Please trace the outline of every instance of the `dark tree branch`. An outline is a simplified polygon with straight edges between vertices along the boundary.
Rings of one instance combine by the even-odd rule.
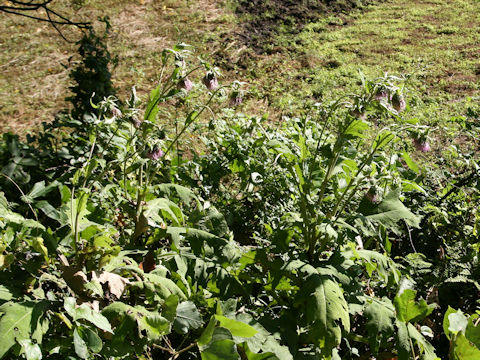
[[[3,12],[25,17],[39,21],[50,23],[60,35],[65,40],[70,42],[62,33],[59,27],[60,25],[73,26],[81,30],[85,30],[91,27],[91,22],[79,22],[73,21],[61,14],[51,8],[50,5],[54,0],[33,0],[25,1],[11,0],[6,3],[6,5],[0,5],[0,12]],[[46,13],[46,17],[42,17],[31,13],[35,13],[42,10]]]

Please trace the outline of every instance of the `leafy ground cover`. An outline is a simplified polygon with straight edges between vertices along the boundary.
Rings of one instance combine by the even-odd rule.
[[[326,19],[313,13],[322,6],[305,1],[290,8],[298,23],[283,15],[279,27],[265,33],[275,46],[249,48],[240,30],[275,17],[275,1],[264,4],[273,14],[246,13],[246,2],[216,8],[210,3],[186,1],[174,4],[138,3],[146,16],[109,40],[126,41],[117,49],[113,43],[109,50],[134,64],[147,63],[152,79],[138,75],[137,69],[119,73],[138,87],[117,99],[107,76],[93,85],[106,96],[90,97],[87,88],[92,75],[79,66],[73,77],[73,111],[65,111],[24,138],[6,132],[0,143],[0,330],[0,358],[53,359],[309,359],[477,359],[480,354],[479,172],[478,139],[480,111],[476,85],[450,88],[461,76],[447,82],[427,80],[448,68],[464,75],[474,73],[474,31],[458,29],[465,51],[462,63],[448,63],[449,39],[456,34],[445,14],[449,11],[461,17],[478,6],[475,2],[383,2],[354,11],[345,1],[349,14],[329,13]],[[146,58],[127,51],[147,48],[152,31],[142,27],[143,42],[123,39],[137,27],[177,8],[179,30],[172,23],[165,29],[202,45],[197,49],[181,43],[161,51],[153,47]],[[420,42],[411,40],[420,22],[437,35],[421,39],[433,49],[420,53]],[[83,39],[83,65],[102,45],[88,36]],[[126,24],[127,5],[112,18],[112,34]],[[215,18],[197,18],[201,6],[215,14]],[[95,9],[94,3],[80,3],[80,13]],[[150,80],[157,85],[144,97],[144,87]],[[234,30],[229,29],[235,12],[241,15]],[[442,24],[426,16],[434,9]],[[313,11],[306,20],[300,16],[306,8]],[[439,68],[428,65],[437,59]],[[112,1],[109,12],[118,9]]]

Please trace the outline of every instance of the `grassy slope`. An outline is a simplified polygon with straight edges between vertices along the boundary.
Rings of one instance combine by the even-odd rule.
[[[90,0],[76,16],[92,19],[99,15],[112,17],[113,31],[109,41],[111,52],[120,56],[120,64],[114,74],[115,83],[124,93],[135,83],[141,94],[150,89],[158,74],[160,49],[179,40],[195,45],[198,52],[208,56],[215,52],[220,64],[231,70],[225,75],[249,81],[253,94],[246,110],[269,111],[272,119],[301,107],[305,98],[327,101],[346,89],[358,85],[358,68],[368,76],[379,76],[384,72],[414,74],[410,100],[411,112],[428,124],[442,123],[453,114],[463,114],[470,97],[478,97],[480,89],[480,66],[478,60],[480,53],[480,2],[473,0],[411,0],[388,1],[370,6],[364,11],[328,18],[308,25],[297,35],[281,34],[275,40],[276,46],[266,43],[270,53],[257,55],[235,36],[241,30],[241,25],[235,26],[235,16],[225,2],[212,0],[150,1],[137,1]],[[1,130],[14,130],[18,132],[51,118],[51,114],[64,106],[62,102],[68,83],[67,71],[61,66],[75,50],[53,34],[55,30],[29,20],[16,18],[0,14],[0,63],[3,75],[0,79],[0,118]]]
[[[478,96],[480,89],[480,63],[480,35],[477,30],[480,26],[480,2],[473,0],[466,0],[404,1],[391,1],[370,7],[368,11],[345,17],[332,18],[309,25],[299,34],[293,38],[279,38],[278,42],[283,44],[288,51],[268,57],[261,64],[267,74],[275,66],[282,74],[276,81],[275,91],[279,94],[287,94],[277,99],[278,106],[298,98],[299,94],[321,98],[331,98],[336,91],[354,85],[358,79],[358,68],[369,76],[377,76],[386,71],[397,74],[415,74],[414,84],[422,98],[429,101],[442,102],[442,106],[449,107],[445,102],[455,103],[463,100],[469,96]],[[260,86],[267,88],[264,83],[258,82]]]
[[[58,1],[54,2],[55,8],[68,15],[73,19],[90,21],[100,16],[109,16],[113,27],[108,42],[111,53],[119,56],[119,65],[114,72],[115,86],[119,88],[121,95],[127,93],[131,86],[136,85],[139,94],[144,94],[151,89],[159,73],[161,50],[179,41],[196,45],[200,52],[206,52],[202,40],[205,35],[226,25],[227,21],[222,10],[222,1],[210,0],[166,0],[162,1],[148,0],[85,0],[82,8],[77,11],[69,4],[75,1]],[[63,100],[68,92],[69,81],[68,72],[62,64],[68,64],[70,56],[75,55],[76,46],[63,41],[51,26],[21,17],[0,13],[0,132],[11,131],[21,133],[34,127],[42,122],[51,120],[54,113],[66,106]],[[78,40],[80,34],[72,28],[63,30],[68,39]],[[74,56],[70,63],[78,60]]]

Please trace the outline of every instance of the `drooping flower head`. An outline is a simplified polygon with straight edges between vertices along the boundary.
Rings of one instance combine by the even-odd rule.
[[[214,73],[210,71],[204,77],[202,81],[205,86],[206,86],[208,90],[215,90],[218,86],[218,80]]]
[[[414,138],[413,140],[413,144],[416,150],[422,152],[427,152],[431,151],[431,149],[430,144],[425,140],[427,139],[418,138]]]
[[[243,101],[243,95],[241,91],[239,90],[234,90],[230,95],[230,106],[231,106],[235,107],[240,105]]]
[[[134,115],[135,116],[132,116],[131,120],[133,124],[136,129],[140,129],[141,125],[142,127],[142,122],[138,117]]]
[[[121,118],[123,114],[122,113],[118,108],[114,106],[115,107],[112,107],[111,111],[112,115],[116,118]]]
[[[403,96],[403,95],[400,94],[396,92],[392,97],[391,103],[392,101],[392,106],[397,112],[401,112],[405,110],[406,108],[406,102]]]
[[[378,192],[375,187],[371,187],[367,192],[364,196],[368,201],[374,204],[376,204],[380,202],[380,198]]]
[[[365,120],[367,116],[366,109],[362,103],[358,101],[356,101],[354,105],[352,107],[350,111],[350,115],[356,118],[361,120]]]
[[[193,87],[193,82],[187,77],[186,77],[182,79],[177,83],[177,89],[182,90],[180,89],[184,89],[186,92],[190,91]]]
[[[163,157],[164,153],[159,147],[153,147],[155,148],[147,153],[147,157],[154,161],[156,161]]]
[[[388,92],[386,88],[380,88],[375,92],[374,99],[377,101],[381,102],[388,101],[389,97],[389,96]]]

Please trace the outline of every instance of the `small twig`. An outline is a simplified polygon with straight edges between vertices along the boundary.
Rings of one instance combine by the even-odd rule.
[[[405,222],[407,229],[409,237],[410,243],[415,253],[417,253],[417,252],[414,246],[413,241],[411,234],[411,229],[409,227],[407,222],[405,220]]]
[[[51,24],[63,39],[68,42],[73,43],[66,38],[58,27],[58,25],[63,25],[74,26],[81,30],[89,29],[91,26],[91,22],[77,22],[73,21],[49,7],[53,0],[46,0],[37,2],[31,1],[25,1],[11,0],[5,5],[0,5],[0,12],[3,12],[24,17],[43,22],[47,22]],[[28,12],[33,13],[44,9],[47,18],[29,14]],[[52,15],[58,18],[53,20]]]
[[[198,343],[194,342],[182,349],[177,351],[170,347],[171,348],[170,349],[166,347],[156,344],[153,344],[153,348],[154,347],[163,351],[167,352],[173,356],[171,358],[175,359],[181,354],[191,349],[196,346],[198,345],[196,344]],[[168,345],[171,346],[170,345],[167,341],[167,345]]]

